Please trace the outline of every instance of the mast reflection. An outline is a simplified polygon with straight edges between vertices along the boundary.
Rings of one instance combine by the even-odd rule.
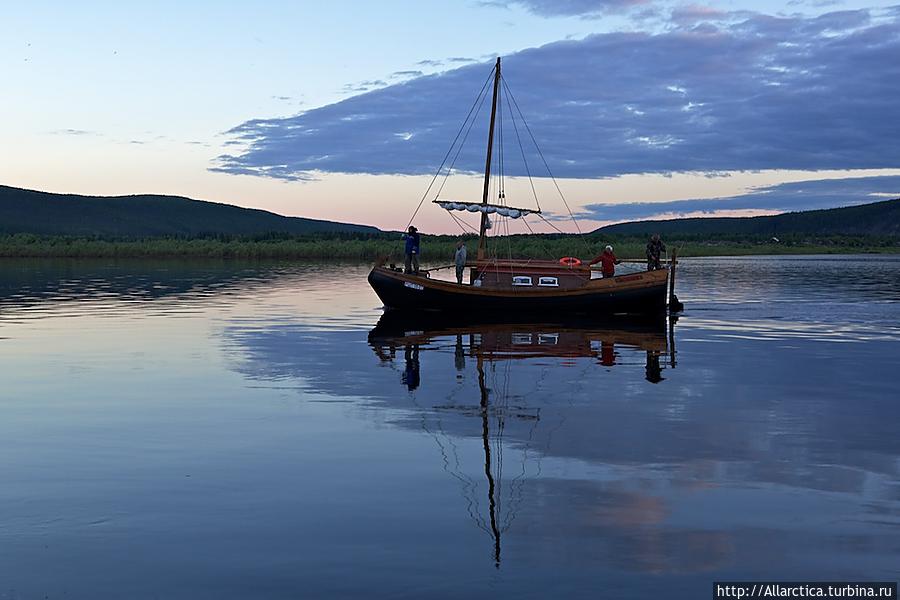
[[[477,417],[481,420],[481,438],[484,461],[484,475],[487,485],[487,521],[471,510],[478,502],[469,498],[469,513],[479,528],[487,532],[492,539],[492,561],[497,569],[501,563],[501,539],[512,523],[515,514],[499,515],[504,503],[499,495],[503,485],[503,433],[509,418],[532,422],[532,428],[540,421],[540,408],[511,405],[507,386],[489,387],[485,371],[496,370],[498,364],[542,358],[559,358],[570,361],[587,358],[600,368],[629,368],[638,366],[620,358],[616,347],[645,351],[644,378],[654,384],[664,381],[663,369],[675,367],[674,322],[669,324],[668,337],[665,322],[603,321],[580,320],[532,322],[524,321],[460,323],[459,318],[447,319],[440,316],[389,312],[384,314],[368,337],[369,344],[382,362],[393,363],[402,348],[404,360],[401,382],[411,394],[419,387],[421,378],[419,358],[420,351],[452,349],[457,380],[465,376],[467,359],[474,359],[479,395],[477,403],[450,404],[434,408]],[[521,480],[526,470],[523,463],[522,474],[512,483],[525,484]],[[443,444],[435,438],[445,457]],[[509,502],[509,508],[515,510],[516,502]]]

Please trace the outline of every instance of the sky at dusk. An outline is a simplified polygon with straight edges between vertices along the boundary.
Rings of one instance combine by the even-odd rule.
[[[450,2],[0,2],[0,184],[57,192],[103,195],[163,193],[265,209],[283,214],[371,224],[387,230],[404,228],[420,200],[433,201],[437,186],[425,192],[499,55],[505,84],[501,98],[506,203],[528,208],[539,204],[550,222],[531,222],[535,231],[574,230],[549,171],[585,229],[616,221],[689,215],[753,215],[864,203],[900,195],[900,4],[831,0],[677,2],[657,0],[486,0]],[[482,104],[439,197],[480,201],[488,110]],[[427,201],[415,221],[425,232],[457,232],[459,227],[445,212]]]

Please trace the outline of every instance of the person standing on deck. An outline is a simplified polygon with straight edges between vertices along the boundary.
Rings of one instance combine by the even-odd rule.
[[[463,284],[463,275],[467,260],[467,250],[464,241],[460,240],[457,245],[455,255],[456,278],[458,284]]]
[[[661,241],[659,234],[654,234],[651,238],[646,247],[647,267],[647,271],[657,270],[661,269],[661,257],[665,251],[665,245]]]
[[[591,261],[590,261],[589,266],[593,265],[597,263],[601,263],[601,271],[604,278],[615,276],[615,265],[620,263],[619,259],[614,255],[612,246],[607,245],[603,253],[602,253]]]
[[[408,232],[402,236],[405,240],[405,274],[419,274],[419,264],[418,257],[420,249],[420,237],[415,226],[409,226]]]

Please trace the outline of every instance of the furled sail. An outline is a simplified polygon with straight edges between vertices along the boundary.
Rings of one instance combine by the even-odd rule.
[[[440,200],[435,200],[434,203],[449,211],[455,210],[464,211],[475,213],[496,214],[515,219],[531,214],[540,214],[540,210],[510,207],[502,205],[486,204],[479,202],[463,202]]]

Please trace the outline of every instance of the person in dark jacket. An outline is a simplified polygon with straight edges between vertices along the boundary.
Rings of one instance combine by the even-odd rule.
[[[418,256],[420,252],[420,237],[417,230],[414,226],[410,226],[407,233],[403,236],[405,240],[405,273],[410,274],[419,274],[419,265]]]
[[[665,251],[665,246],[658,234],[654,234],[646,245],[647,269],[648,271],[657,270],[662,268],[661,263],[661,257]]]
[[[603,253],[590,261],[589,266],[593,265],[597,263],[601,263],[601,271],[604,278],[615,276],[615,265],[620,263],[619,259],[614,255],[612,246],[607,245]]]

